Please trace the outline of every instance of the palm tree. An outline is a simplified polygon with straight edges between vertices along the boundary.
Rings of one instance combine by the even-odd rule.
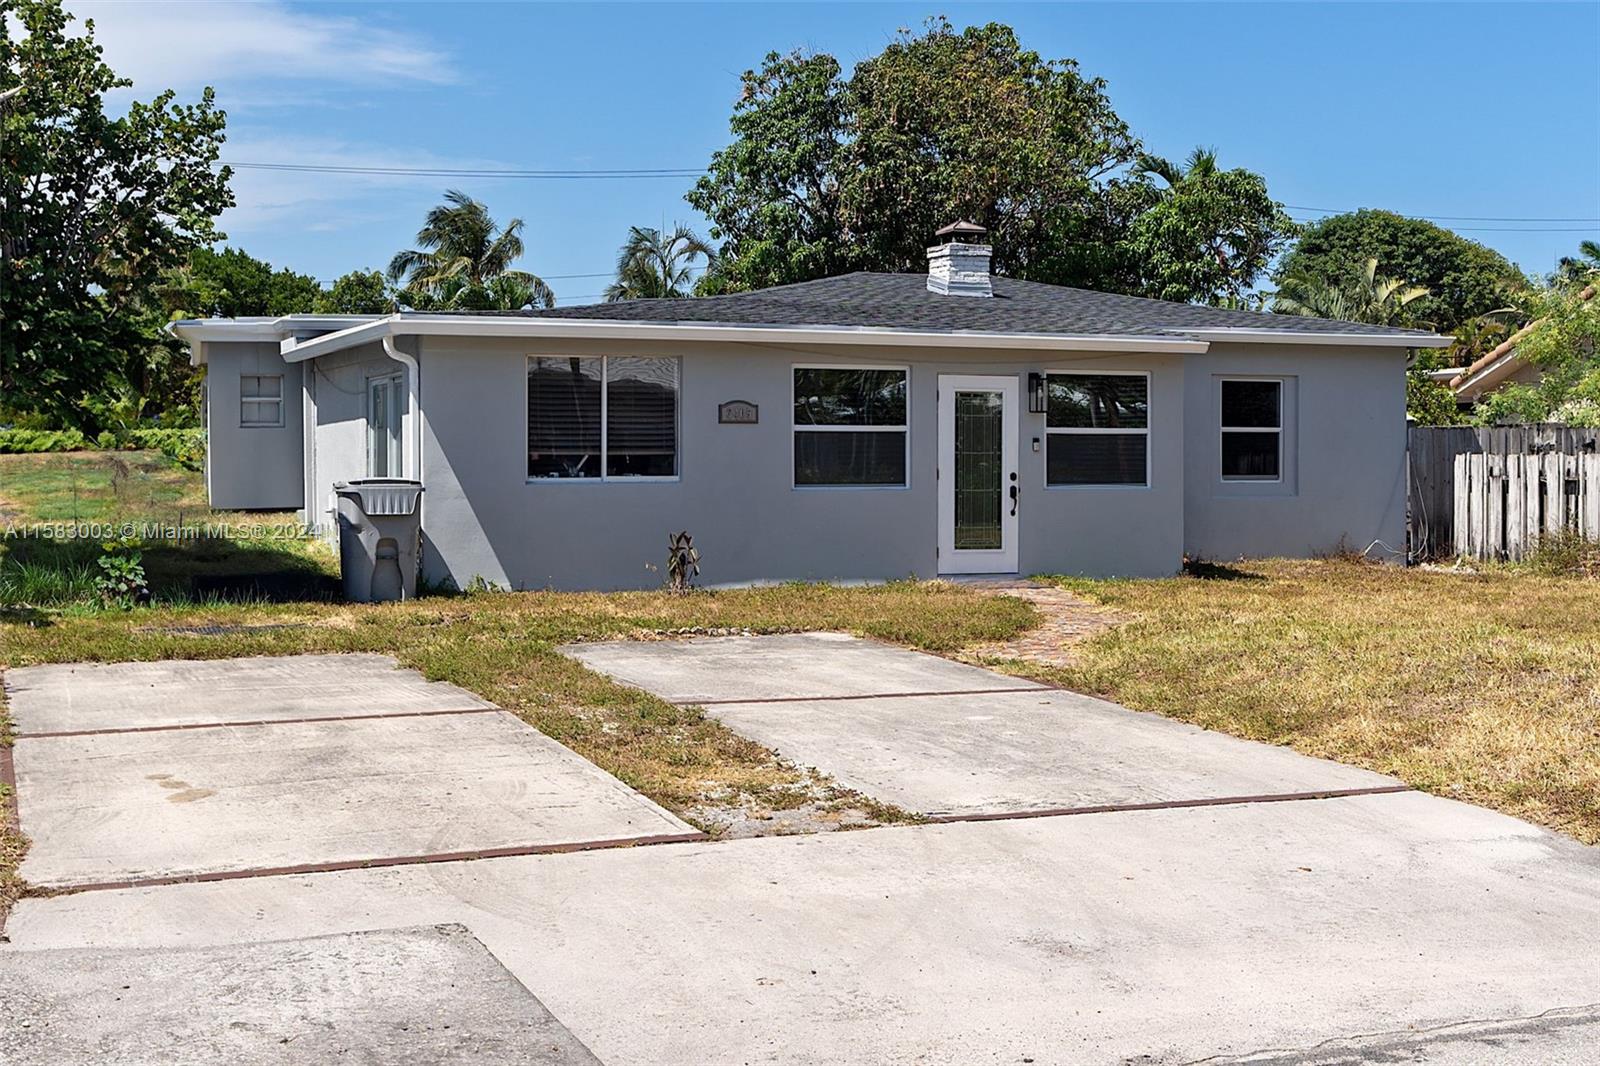
[[[398,252],[388,267],[389,280],[398,283],[404,279],[406,303],[421,309],[515,310],[530,307],[554,307],[554,294],[540,277],[510,266],[525,253],[522,238],[523,219],[513,219],[502,228],[491,217],[485,204],[458,190],[447,190],[444,203],[430,210],[417,237],[419,248]]]
[[[1561,281],[1589,283],[1600,270],[1600,242],[1592,240],[1582,240],[1579,245],[1578,255],[1562,257],[1558,262],[1556,274]]]
[[[1404,319],[1406,305],[1429,294],[1430,289],[1401,280],[1377,275],[1378,259],[1368,258],[1361,276],[1354,285],[1341,286],[1320,276],[1298,274],[1285,277],[1273,297],[1272,309],[1275,313],[1308,316],[1379,325],[1396,325]]]
[[[1196,147],[1182,166],[1177,165],[1167,159],[1142,152],[1135,159],[1132,170],[1135,175],[1148,175],[1160,178],[1174,191],[1188,181],[1201,181],[1218,173],[1216,149]]]
[[[708,268],[716,262],[716,252],[681,222],[667,235],[654,228],[630,227],[628,239],[618,252],[616,279],[605,291],[607,302],[646,298],[678,298],[690,295],[694,258],[703,257]]]

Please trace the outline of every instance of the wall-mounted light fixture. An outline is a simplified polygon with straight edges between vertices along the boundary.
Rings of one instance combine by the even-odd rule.
[[[1044,375],[1036,372],[1029,372],[1027,381],[1028,401],[1028,409],[1030,413],[1045,413],[1047,409],[1046,384]]]

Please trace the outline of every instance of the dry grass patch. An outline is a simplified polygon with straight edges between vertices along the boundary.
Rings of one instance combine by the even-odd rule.
[[[1072,662],[1055,668],[1017,662],[1012,669],[1134,707],[1394,775],[1417,788],[1494,808],[1566,832],[1587,843],[1600,843],[1600,585],[1592,580],[1505,569],[1473,575],[1398,569],[1342,560],[1253,562],[1200,568],[1201,576],[1149,581],[1056,580],[1062,586],[1133,617],[1130,623],[1076,646]]]

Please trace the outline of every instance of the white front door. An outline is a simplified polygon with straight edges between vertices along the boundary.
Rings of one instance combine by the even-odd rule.
[[[1016,573],[1018,566],[1018,514],[1021,496],[1018,475],[1019,416],[1018,409],[1019,385],[1016,377],[941,375],[938,380],[939,435],[938,486],[938,571],[942,574]]]

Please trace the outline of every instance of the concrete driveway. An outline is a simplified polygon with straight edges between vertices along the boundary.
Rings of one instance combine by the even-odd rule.
[[[596,667],[712,713],[877,796],[948,819],[945,823],[830,834],[293,872],[254,871],[182,885],[151,882],[22,900],[10,918],[8,964],[44,948],[101,953],[126,966],[122,952],[216,947],[446,923],[464,924],[584,1047],[609,1064],[1028,1062],[1047,1063],[1575,1063],[1591,1061],[1600,1022],[1600,852],[1496,813],[1401,789],[1385,778],[1239,741],[913,652],[830,635],[569,648]],[[21,791],[25,819],[31,795],[54,787],[42,774]],[[407,718],[410,724],[476,720],[466,714]]]
[[[1394,778],[1232,737],[941,658],[845,635],[825,634],[705,638],[676,642],[614,642],[570,645],[563,650],[587,666],[676,702],[703,705],[706,713],[800,764],[815,767],[863,794],[936,819],[1047,813],[1102,808],[1350,794],[1403,788]]]
[[[595,846],[622,841],[699,838],[694,828],[514,717],[451,684],[431,683],[382,656],[330,656],[31,667],[9,671],[5,679],[18,734],[14,757],[21,825],[33,841],[20,873],[39,887],[60,888],[429,860],[459,856]]]

